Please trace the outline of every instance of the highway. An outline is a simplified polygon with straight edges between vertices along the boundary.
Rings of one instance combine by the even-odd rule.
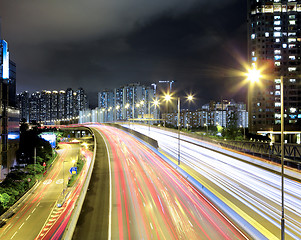
[[[280,239],[281,199],[281,177],[280,175],[263,168],[249,164],[233,157],[224,155],[200,146],[202,141],[181,135],[181,143],[180,147],[181,153],[181,168],[187,172],[218,197],[259,231],[268,239]],[[285,209],[286,239],[301,239],[301,186],[300,182],[293,179],[285,178],[284,188],[285,190]],[[148,136],[158,141],[161,152],[165,154],[177,162],[178,146],[177,133],[172,132],[146,126],[132,124],[131,128]]]
[[[50,213],[55,206],[56,202],[63,190],[63,183],[67,184],[69,173],[69,169],[73,163],[72,160],[78,155],[78,146],[72,149],[71,145],[62,145],[61,149],[56,152],[58,152],[58,156],[52,167],[48,171],[48,173],[42,181],[38,183],[37,187],[33,192],[27,196],[26,200],[22,203],[17,211],[12,218],[10,218],[4,226],[0,230],[0,239],[3,240],[11,240],[9,239],[18,240],[32,240],[36,238],[43,227],[48,218]]]
[[[79,224],[73,239],[80,239],[79,234],[86,235],[85,239],[203,239],[249,239],[246,235],[239,229],[194,188],[189,182],[180,175],[155,153],[135,138],[120,130],[112,127],[99,125],[93,127],[94,131],[100,133],[105,137],[110,156],[107,160],[110,173],[104,171],[105,179],[109,179],[109,194],[105,197],[111,201],[102,203],[106,206],[102,213],[107,213],[108,222],[107,235],[99,232],[96,234],[103,234],[104,238],[97,235],[90,236],[90,232],[93,225],[105,228],[103,221],[104,215],[99,215],[100,223],[93,217],[93,212],[98,212],[104,193],[94,205],[88,203],[93,200],[97,190],[90,186],[87,195],[82,211],[85,213],[83,218],[80,217]]]

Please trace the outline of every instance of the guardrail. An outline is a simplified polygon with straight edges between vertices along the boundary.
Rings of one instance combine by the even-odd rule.
[[[237,141],[231,140],[213,139],[207,136],[194,133],[181,132],[181,135],[185,135],[185,136],[194,138],[226,148],[230,149],[251,155],[260,157],[276,162],[280,163],[281,149],[281,143],[272,143],[248,141]],[[301,145],[297,144],[284,144],[284,161],[285,165],[301,170]],[[172,132],[177,133],[177,130],[169,128],[154,126],[151,128],[163,129]],[[144,124],[136,124],[138,125],[149,126]]]
[[[149,137],[143,134],[142,134],[139,132],[129,128],[124,127],[118,124],[108,123],[104,124],[107,125],[115,127],[121,129],[134,135],[146,142],[152,146],[157,149],[158,147],[158,142],[156,140]]]
[[[72,239],[73,234],[79,217],[81,211],[86,195],[91,178],[95,160],[97,146],[96,137],[94,137],[94,149],[93,158],[90,165],[87,176],[80,195],[76,202],[75,206],[68,223],[61,239],[67,240]]]

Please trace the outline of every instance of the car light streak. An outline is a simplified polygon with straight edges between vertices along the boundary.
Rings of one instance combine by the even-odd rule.
[[[227,155],[227,156],[201,146],[205,144],[203,141],[182,135],[181,138],[181,160],[184,164],[182,168],[207,187],[213,189],[219,193],[227,203],[247,220],[256,228],[269,239],[277,237],[280,233],[281,205],[281,190],[280,192],[281,182],[280,175],[274,173]],[[286,229],[286,239],[301,239],[301,186],[300,182],[285,178],[285,207]],[[170,156],[177,157],[177,133],[167,131],[155,128],[151,128],[150,136],[158,141],[159,147]],[[137,131],[142,133],[148,136],[149,130],[147,126],[135,125],[133,128]]]
[[[227,219],[216,210],[211,203],[207,200],[180,175],[155,153],[153,152],[127,133],[112,127],[99,125],[92,125],[92,127],[101,132],[106,138],[112,153],[112,176],[113,186],[112,203],[114,207],[112,214],[112,222],[117,222],[117,225],[112,225],[112,239],[212,239],[246,239],[248,238]]]

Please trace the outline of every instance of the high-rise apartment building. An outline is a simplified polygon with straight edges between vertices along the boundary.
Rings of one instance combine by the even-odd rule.
[[[24,119],[28,120],[29,118],[29,95],[28,91],[24,91],[17,95],[17,100],[18,106],[17,104],[18,109],[22,109],[24,110],[20,112],[20,119]]]
[[[263,131],[279,131],[280,127],[280,116],[281,101],[280,80],[283,76],[284,90],[285,130],[300,130],[301,126],[301,69],[300,65],[301,61],[301,5],[300,1],[294,0],[248,0],[248,53],[249,61],[255,68],[265,67],[265,76],[261,83],[252,85],[250,89],[249,124],[250,130],[254,132]]]
[[[69,88],[65,91],[47,91],[35,92],[30,95],[26,91],[18,95],[18,104],[20,111],[20,117],[25,118],[28,122],[37,121],[43,123],[53,123],[59,121],[64,121],[68,120],[73,119],[79,116],[79,112],[87,108],[88,108],[87,96],[82,88],[80,88],[76,91]]]
[[[153,103],[156,97],[156,90],[153,85],[149,86],[142,85],[139,83],[132,83],[113,90],[105,90],[98,93],[98,108],[103,111],[103,122],[109,122],[117,120],[124,120],[136,118],[144,119],[149,118],[157,118],[158,114],[158,107],[157,110]]]
[[[19,129],[19,113],[16,108],[16,93],[15,95],[16,87],[16,64],[9,59],[8,43],[1,38],[1,22],[0,24],[0,107],[0,149],[0,179],[3,179],[3,172],[8,173],[8,168],[12,165],[15,158],[15,152],[18,147],[16,142],[15,142],[18,135]]]
[[[64,119],[66,115],[66,104],[65,91],[61,90],[60,92],[59,90],[58,97],[58,119]]]

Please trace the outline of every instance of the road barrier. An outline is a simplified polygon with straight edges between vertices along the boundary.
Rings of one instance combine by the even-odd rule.
[[[73,234],[75,230],[78,219],[84,202],[90,182],[94,166],[95,158],[96,154],[97,144],[96,137],[94,137],[94,150],[93,157],[91,161],[90,167],[89,167],[87,176],[80,195],[76,202],[74,209],[68,223],[61,239],[67,240],[72,239]]]

